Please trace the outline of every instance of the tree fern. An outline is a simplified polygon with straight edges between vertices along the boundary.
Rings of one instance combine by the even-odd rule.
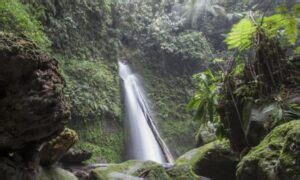
[[[238,23],[234,25],[231,31],[225,41],[227,43],[228,47],[228,49],[232,49],[237,48],[240,50],[242,50],[246,49],[250,47],[252,43],[253,36],[255,33],[257,29],[257,27],[252,23],[250,19],[246,18],[244,19],[243,19]]]
[[[233,26],[231,31],[225,40],[228,46],[228,49],[238,49],[242,51],[249,48],[254,44],[255,40],[255,36],[259,31],[263,31],[269,38],[279,37],[277,38],[282,39],[288,43],[286,44],[293,45],[296,43],[298,36],[298,31],[297,18],[300,13],[300,5],[295,5],[289,13],[286,7],[282,6],[277,9],[278,14],[266,17],[256,19],[256,22],[247,18],[242,19],[240,22]]]
[[[263,18],[262,21],[263,21],[262,26],[263,30],[267,33],[268,36],[272,38],[282,34],[288,42],[290,44],[295,44],[295,43],[297,40],[298,33],[297,24],[297,20],[295,17],[288,14],[275,14],[275,15]]]

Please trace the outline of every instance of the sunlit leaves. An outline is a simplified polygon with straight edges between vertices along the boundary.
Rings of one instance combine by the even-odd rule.
[[[254,21],[248,18],[242,19],[238,24],[234,25],[231,31],[225,41],[227,44],[229,49],[237,49],[242,51],[251,47],[255,41],[255,35],[260,31],[264,31],[269,38],[275,38],[275,37],[284,42],[288,45],[293,45],[296,43],[298,36],[298,27],[297,18],[300,13],[300,5],[295,5],[290,12],[285,6],[281,6],[277,8],[277,14],[270,16],[259,18]]]
[[[275,14],[275,15],[263,18],[262,28],[264,29],[268,36],[272,38],[277,36],[278,35],[282,34],[285,37],[289,44],[295,44],[298,34],[297,23],[297,19],[294,17],[287,14]]]
[[[229,49],[239,48],[237,49],[242,50],[249,48],[252,44],[253,40],[253,36],[255,33],[257,29],[257,27],[249,20],[251,19],[245,18],[247,19],[242,19],[239,23],[235,24],[232,29],[225,41],[227,44]]]
[[[296,49],[295,47],[294,53],[298,55],[300,55],[300,47],[299,45]]]

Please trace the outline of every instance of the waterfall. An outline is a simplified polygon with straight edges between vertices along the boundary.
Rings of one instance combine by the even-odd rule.
[[[151,160],[160,163],[172,163],[173,159],[167,147],[161,138],[153,122],[152,118],[152,114],[149,108],[148,101],[144,93],[144,91],[138,78],[131,70],[127,64],[123,62],[119,62],[119,73],[121,78],[123,82],[125,113],[125,129],[128,134],[127,147],[127,159],[147,160]]]

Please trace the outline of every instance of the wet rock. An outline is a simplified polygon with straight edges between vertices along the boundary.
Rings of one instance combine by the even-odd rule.
[[[161,167],[163,166],[159,164],[151,161],[146,161],[148,162],[144,162],[132,175],[133,175],[140,178],[153,179],[168,179],[169,177],[164,168],[165,167]]]
[[[232,152],[228,141],[221,141],[217,140],[201,147],[190,151],[185,154],[177,159],[176,162],[175,167],[180,167],[188,169],[198,176],[202,176],[218,180],[231,179],[235,179],[236,166],[239,160],[236,154]]]
[[[70,172],[60,168],[41,168],[38,177],[39,180],[78,180],[78,179],[75,175]]]
[[[254,105],[250,103],[245,105],[243,109],[243,114],[244,114],[243,118],[244,124],[244,130],[250,146],[254,146],[258,145],[261,140],[270,132],[271,127],[267,127],[270,126],[267,124],[271,124],[273,120],[272,118],[272,114],[276,111],[276,104],[272,102],[271,103],[269,102],[270,103],[265,103],[257,105]]]
[[[296,180],[300,179],[300,121],[296,120],[284,124],[277,127],[257,146],[252,149],[241,161],[238,165],[237,174],[237,179],[240,180],[254,180],[252,179],[261,180]]]
[[[89,174],[87,172],[80,170],[76,170],[78,171],[71,172],[80,180],[89,180]]]
[[[23,38],[18,37],[0,32],[0,125],[0,150],[9,152],[22,149],[29,143],[38,145],[56,136],[62,131],[70,116],[70,112],[63,95],[63,88],[65,84],[63,79],[58,71],[58,64],[56,60],[41,52],[35,45]]]
[[[70,129],[66,128],[65,127],[64,131],[55,138],[48,142],[42,149],[40,153],[40,164],[44,166],[50,166],[56,162],[78,141],[78,136],[76,132]]]
[[[139,161],[132,160],[119,164],[113,164],[109,165],[106,167],[98,168],[91,171],[90,175],[90,179],[92,180],[113,179],[140,179],[144,178],[149,179],[169,179],[169,178],[165,170],[160,164],[150,161],[143,162]]]
[[[30,157],[33,159],[29,160],[26,160],[21,156],[17,154],[11,154],[11,156],[4,157],[0,157],[0,179],[3,180],[30,180],[35,179],[38,172],[38,159]]]
[[[191,170],[191,169],[189,164],[179,164],[181,165],[177,165],[172,168],[168,170],[167,171],[168,176],[169,174],[170,179],[181,179],[186,180],[184,179],[193,180],[199,180],[202,178],[193,172],[195,171]]]
[[[36,179],[39,166],[39,150],[41,145],[59,134],[63,129],[70,117],[70,113],[69,108],[63,96],[64,81],[58,71],[58,65],[57,61],[39,50],[39,48],[24,37],[18,37],[11,34],[4,33],[0,31],[0,157],[0,179],[18,179],[27,180]]]
[[[207,126],[201,126],[199,129],[197,134],[196,135],[196,143],[197,147],[199,147],[206,144],[216,140],[216,135],[215,131],[216,131],[212,124],[208,124]]]
[[[300,106],[300,101],[299,94],[295,93],[290,93],[290,95],[285,98],[285,108],[282,108],[282,117],[285,121],[276,121],[274,117],[280,108],[277,101],[272,101],[264,102],[256,104],[249,103],[244,106],[243,111],[244,131],[247,138],[250,146],[255,146],[259,144],[262,139],[276,127],[279,123],[286,122],[290,121],[290,120],[299,118],[299,113],[287,107],[293,105]]]
[[[61,162],[64,164],[80,164],[87,160],[91,158],[92,154],[92,153],[87,151],[81,150],[70,149],[66,154],[64,154],[60,161]]]

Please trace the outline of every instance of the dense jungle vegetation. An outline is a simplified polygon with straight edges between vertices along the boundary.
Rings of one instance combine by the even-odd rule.
[[[30,162],[38,162],[37,166],[49,167],[61,159],[61,166],[74,174],[80,179],[114,179],[110,173],[115,172],[125,174],[120,178],[137,177],[155,179],[200,179],[204,177],[218,180],[237,179],[241,180],[290,179],[296,180],[300,178],[300,88],[300,57],[299,34],[300,5],[298,0],[106,0],[0,0],[0,115],[0,162],[0,179],[10,179],[8,174],[14,174],[16,179],[34,179],[34,173],[25,174]],[[118,60],[125,60],[141,78],[155,118],[157,128],[176,160],[171,168],[167,168],[153,162],[142,163],[128,160],[124,157],[126,134],[124,127],[124,101],[118,69]],[[74,169],[70,166],[65,166],[64,161],[73,162],[75,159],[86,165],[94,163],[114,163],[105,169]],[[57,171],[45,174],[41,178],[72,179],[74,175]],[[71,160],[65,155],[68,150]],[[30,158],[25,152],[30,152]]]

